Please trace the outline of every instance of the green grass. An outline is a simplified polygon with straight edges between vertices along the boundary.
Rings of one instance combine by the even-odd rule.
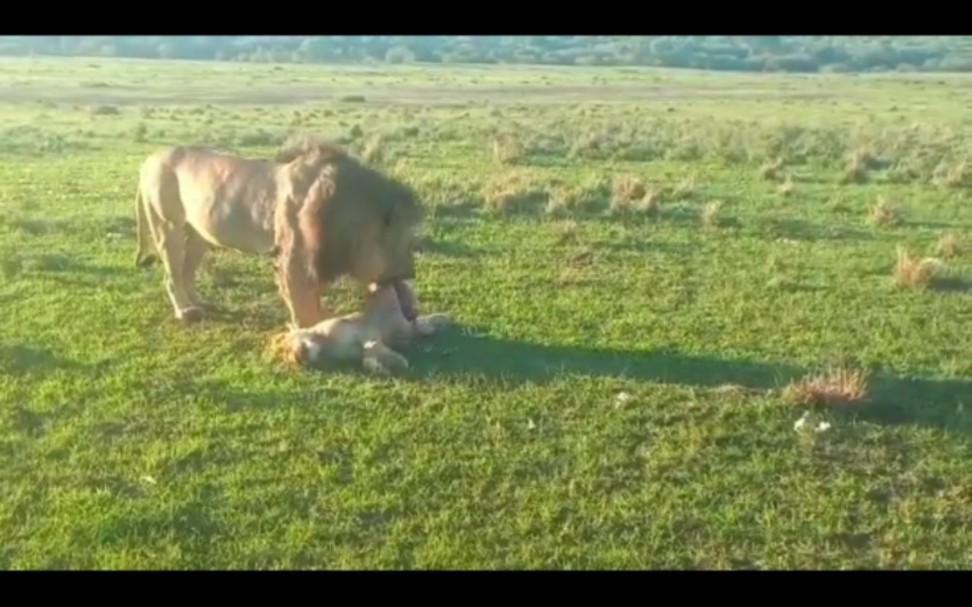
[[[969,256],[948,257],[948,287],[901,288],[893,280],[898,245],[927,257],[946,230],[968,243],[972,216],[963,161],[968,158],[972,96],[967,77],[929,75],[787,76],[624,69],[314,67],[122,60],[0,60],[0,516],[0,568],[967,568],[972,566],[970,423]],[[431,210],[416,284],[424,310],[453,313],[460,326],[406,353],[414,368],[401,379],[375,379],[354,371],[297,372],[268,357],[264,348],[287,319],[267,261],[224,252],[211,256],[201,274],[201,293],[222,305],[222,314],[189,328],[173,321],[159,269],[135,270],[133,200],[139,163],[163,144],[209,142],[246,154],[269,154],[294,129],[342,138],[356,151],[380,133],[381,166],[413,182]],[[827,432],[793,429],[807,409],[786,399],[786,385],[838,363],[871,372],[866,402],[814,408],[808,427],[830,422]],[[626,177],[660,194],[660,215],[612,206],[614,183]],[[862,184],[841,184],[851,154],[883,159]],[[869,214],[882,196],[902,209],[899,225],[873,224]],[[328,301],[342,313],[358,306],[358,290],[343,282]],[[779,157],[785,161],[778,182],[762,178],[759,167]],[[703,225],[704,208],[721,199],[718,221]],[[793,191],[778,191],[788,174]]]

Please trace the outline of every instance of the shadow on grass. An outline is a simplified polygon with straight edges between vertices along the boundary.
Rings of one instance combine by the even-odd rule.
[[[420,380],[455,378],[476,378],[510,384],[547,382],[564,375],[626,378],[701,388],[714,388],[729,384],[762,391],[778,389],[815,371],[794,365],[766,363],[741,359],[733,360],[714,357],[689,355],[669,350],[629,351],[560,346],[547,346],[512,340],[504,340],[452,330],[441,334],[428,343],[428,352],[405,353],[413,365],[409,377]],[[869,404],[847,410],[846,414],[878,423],[923,425],[967,433],[972,432],[972,422],[962,409],[964,403],[972,403],[972,381],[899,377],[876,373],[872,379]]]
[[[780,389],[790,383],[818,370],[792,365],[684,354],[672,350],[633,351],[542,345],[469,334],[454,330],[444,332],[419,346],[403,352],[412,367],[400,380],[421,383],[446,382],[489,384],[505,388],[525,384],[543,384],[564,376],[613,377],[704,389],[732,386],[763,392]],[[871,379],[869,403],[832,411],[842,417],[886,425],[916,425],[943,430],[951,434],[972,434],[972,421],[963,409],[964,403],[972,403],[972,381],[900,377],[877,373]],[[242,391],[216,381],[202,389],[232,407],[275,408],[286,402],[306,402],[308,395],[302,392],[289,393]],[[355,365],[344,365],[328,370],[304,371],[326,375],[334,373],[368,376]]]
[[[948,276],[936,279],[933,283],[930,288],[936,291],[947,293],[963,293],[972,291],[972,282],[964,277]]]
[[[44,254],[26,260],[25,267],[43,273],[65,273],[75,275],[82,275],[102,279],[122,276],[126,269],[119,266],[111,266],[87,264],[76,258],[65,254],[52,253]]]
[[[811,242],[822,241],[855,241],[868,242],[877,240],[879,236],[863,229],[847,225],[829,225],[798,219],[773,219],[762,222],[761,228],[769,236],[774,239],[782,239]]]
[[[418,248],[418,252],[423,253],[428,253],[452,257],[471,257],[476,256],[481,252],[475,248],[470,247],[460,242],[452,240],[441,240],[429,238],[425,238],[421,242]]]
[[[57,370],[78,371],[90,371],[89,365],[57,356],[48,349],[16,344],[0,344],[0,375],[15,375],[46,374]]]

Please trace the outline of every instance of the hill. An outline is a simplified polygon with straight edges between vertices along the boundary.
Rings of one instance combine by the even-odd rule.
[[[0,36],[0,56],[48,55],[63,56],[103,56],[286,63],[318,63],[419,62],[444,63],[650,66],[732,71],[771,72],[815,72],[930,71],[957,72],[972,71],[972,37],[962,36],[475,36],[184,36]]]

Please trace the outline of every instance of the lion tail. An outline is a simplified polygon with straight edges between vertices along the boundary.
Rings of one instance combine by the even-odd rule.
[[[137,250],[135,255],[134,264],[137,267],[146,267],[159,260],[157,253],[152,250],[151,246],[153,241],[148,220],[146,216],[147,210],[145,206],[141,185],[140,185],[136,192],[135,201],[135,205],[137,225]]]

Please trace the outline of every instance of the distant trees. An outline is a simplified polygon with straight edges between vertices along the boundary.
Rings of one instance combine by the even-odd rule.
[[[753,72],[934,71],[972,71],[972,36],[533,36],[193,36],[173,37],[151,36],[0,36],[0,55],[74,55],[290,63],[431,62],[442,63],[655,66]]]

